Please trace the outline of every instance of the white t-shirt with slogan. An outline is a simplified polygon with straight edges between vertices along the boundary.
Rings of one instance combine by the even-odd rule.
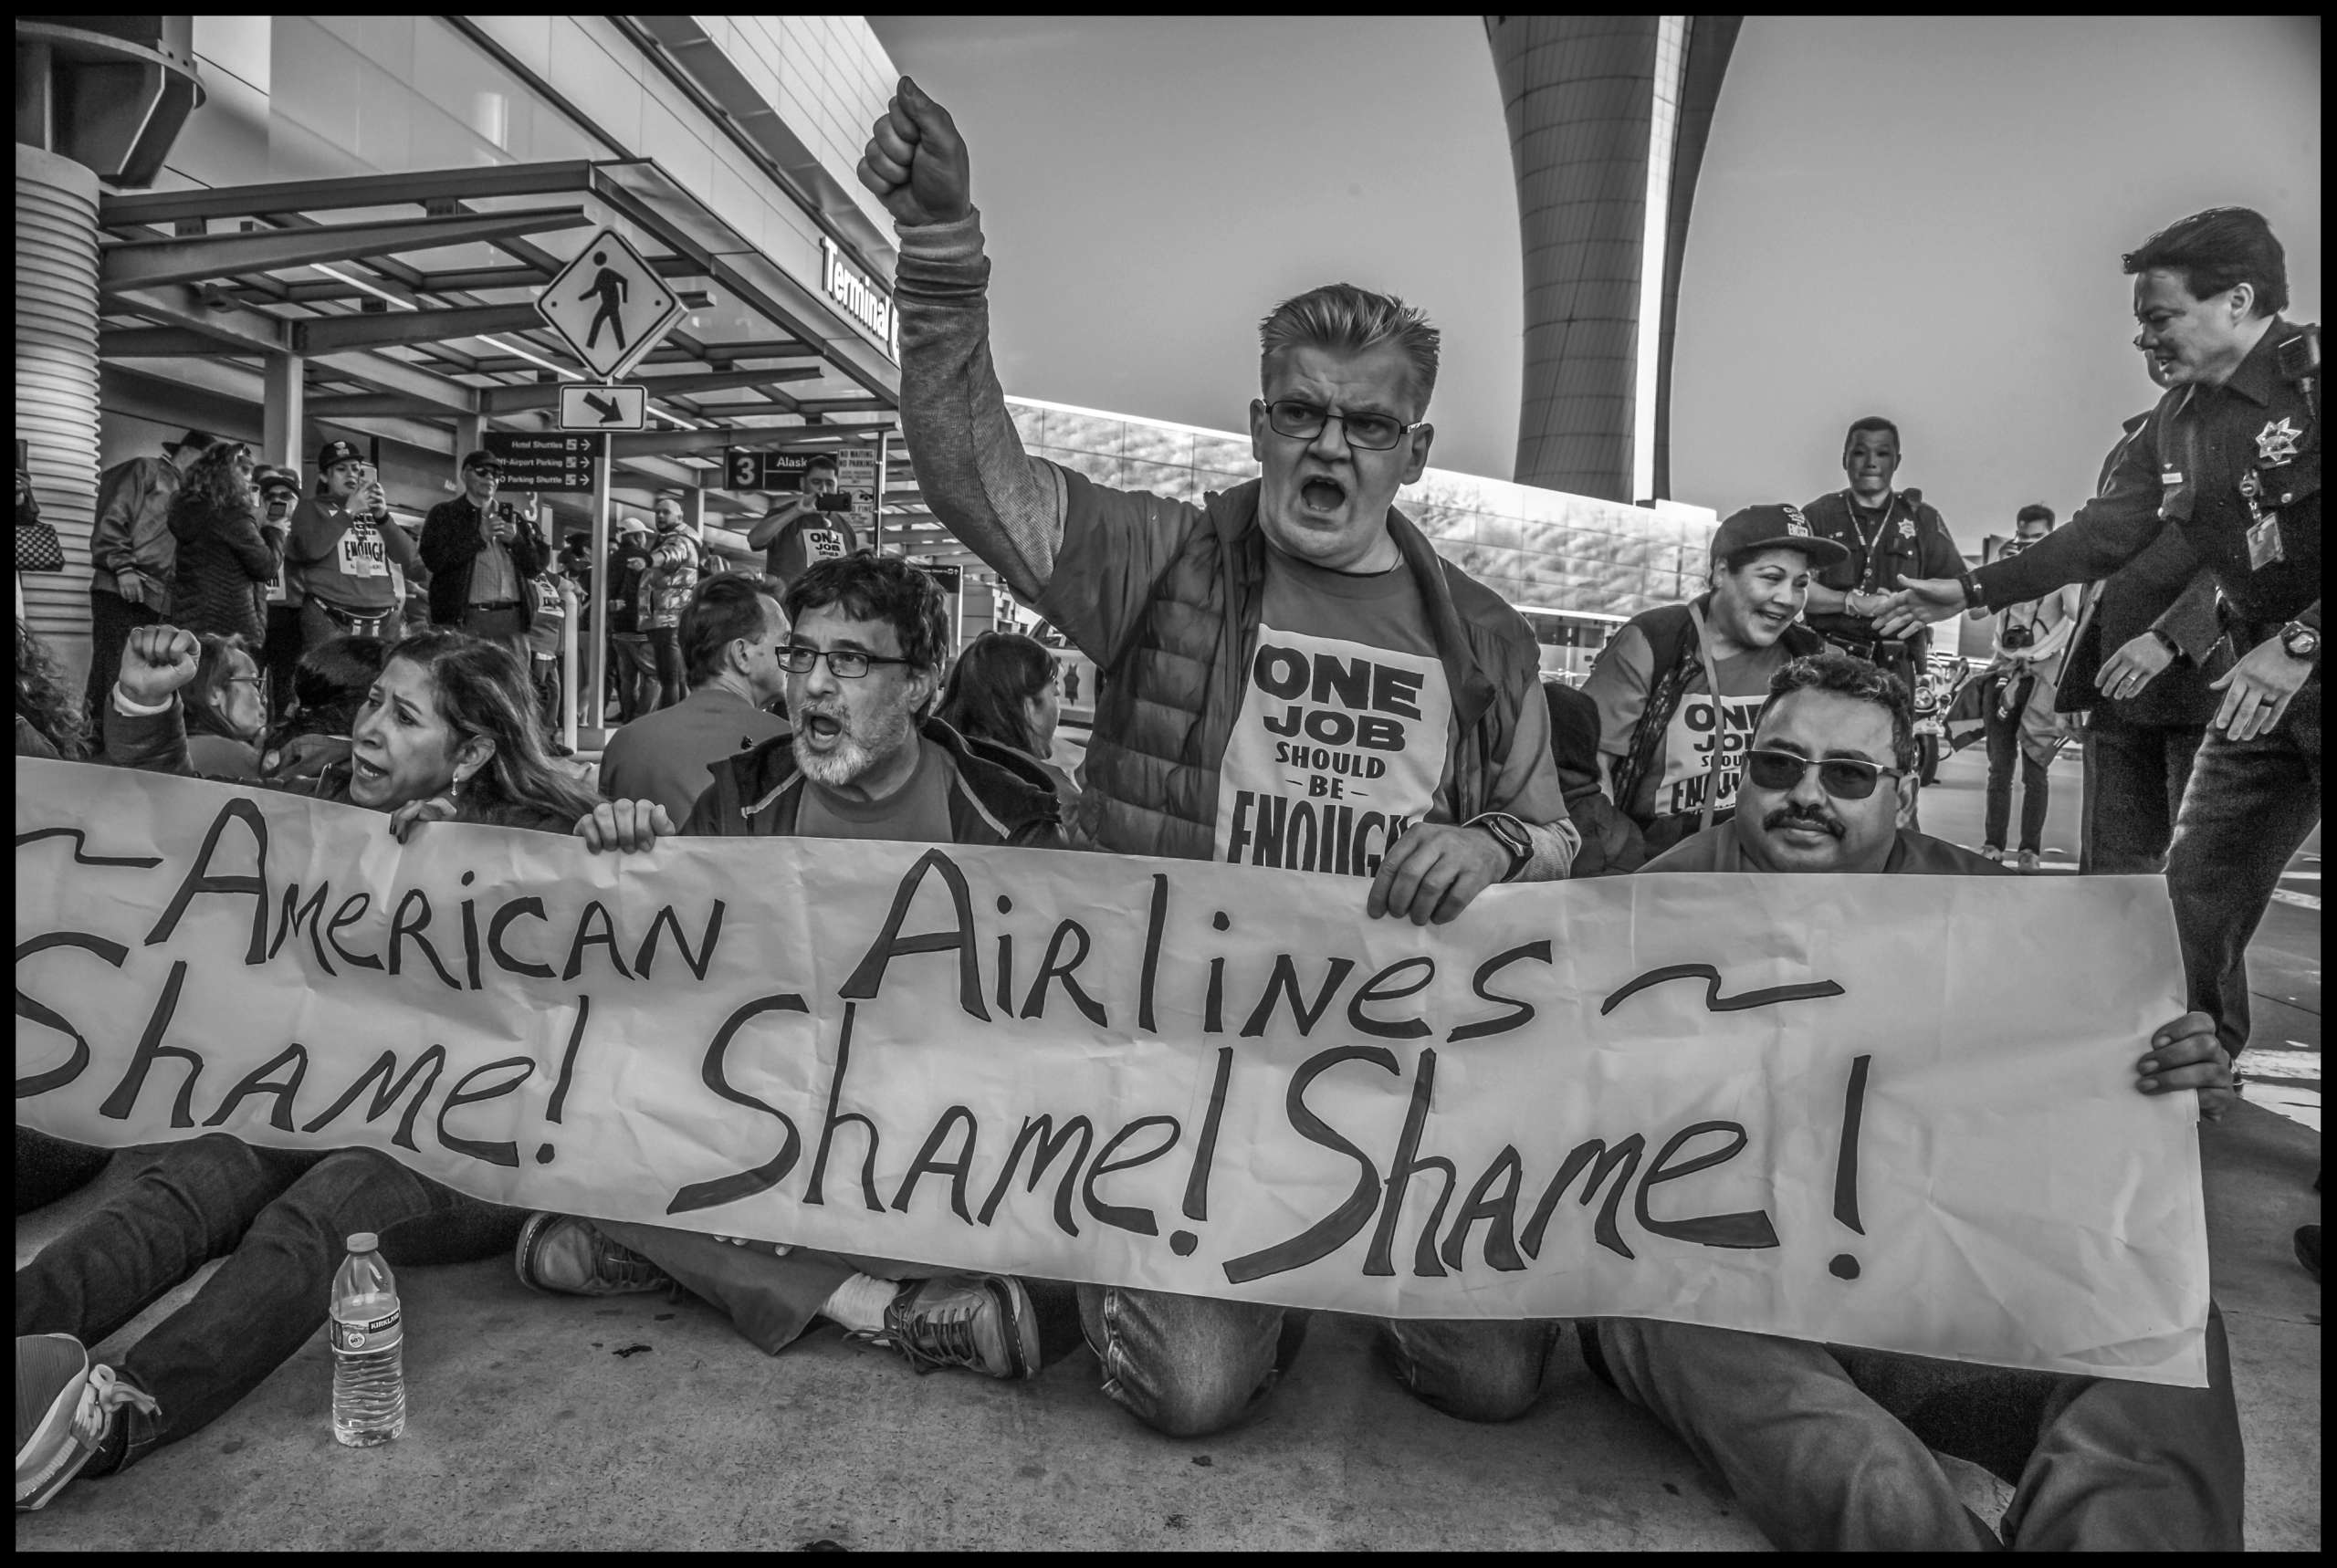
[[[1248,670],[1243,701],[1221,765],[1214,857],[1221,862],[1369,877],[1401,831],[1422,820],[1450,820],[1438,794],[1447,777],[1453,705],[1416,583],[1406,568],[1368,575],[1332,572],[1270,552],[1262,620]]]

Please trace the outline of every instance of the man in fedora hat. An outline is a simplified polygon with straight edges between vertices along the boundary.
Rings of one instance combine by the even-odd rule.
[[[170,592],[175,568],[175,546],[166,517],[183,469],[217,441],[207,432],[189,429],[177,440],[162,444],[162,457],[135,456],[106,471],[100,479],[91,541],[91,655],[86,711],[98,714],[118,674],[121,651],[134,627],[163,622],[171,612]]]

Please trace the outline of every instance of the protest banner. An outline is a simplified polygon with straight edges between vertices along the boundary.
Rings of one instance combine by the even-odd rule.
[[[110,1146],[226,1132],[268,1146],[372,1146],[468,1193],[504,1203],[959,1267],[1385,1315],[1442,1317],[1644,1315],[2012,1365],[2202,1386],[2208,1280],[2193,1096],[2141,1096],[2133,1068],[2151,1030],[2182,1010],[2170,915],[2155,880],[1678,875],[1492,889],[1447,927],[1366,918],[1363,880],[1078,853],[792,840],[670,840],[645,855],[592,854],[568,838],[431,823],[401,848],[379,814],[212,783],[20,758],[16,791],[18,1124]]]

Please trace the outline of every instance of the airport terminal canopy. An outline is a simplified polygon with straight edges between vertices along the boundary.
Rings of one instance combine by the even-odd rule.
[[[178,382],[190,359],[237,361],[266,375],[271,427],[317,426],[401,444],[438,458],[474,441],[483,422],[525,430],[550,423],[562,382],[590,378],[535,309],[538,294],[603,225],[616,229],[675,289],[687,314],[627,377],[649,388],[650,430],[609,438],[621,485],[697,487],[728,446],[828,452],[897,430],[898,371],[889,351],[888,298],[864,313],[832,307],[649,160],[549,162],[104,196],[100,201],[100,358],[111,372]],[[849,254],[828,248],[828,281],[841,300],[866,283]],[[708,497],[712,510],[760,509],[760,498]],[[889,511],[915,496],[901,463]]]

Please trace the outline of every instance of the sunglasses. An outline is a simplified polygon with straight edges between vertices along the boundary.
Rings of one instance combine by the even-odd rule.
[[[1817,768],[1821,788],[1828,796],[1840,800],[1863,800],[1873,794],[1881,777],[1901,778],[1903,770],[1884,768],[1862,759],[1840,758],[1811,759],[1794,753],[1771,749],[1754,749],[1746,752],[1746,775],[1754,786],[1768,791],[1788,791],[1797,787],[1811,768]]]

